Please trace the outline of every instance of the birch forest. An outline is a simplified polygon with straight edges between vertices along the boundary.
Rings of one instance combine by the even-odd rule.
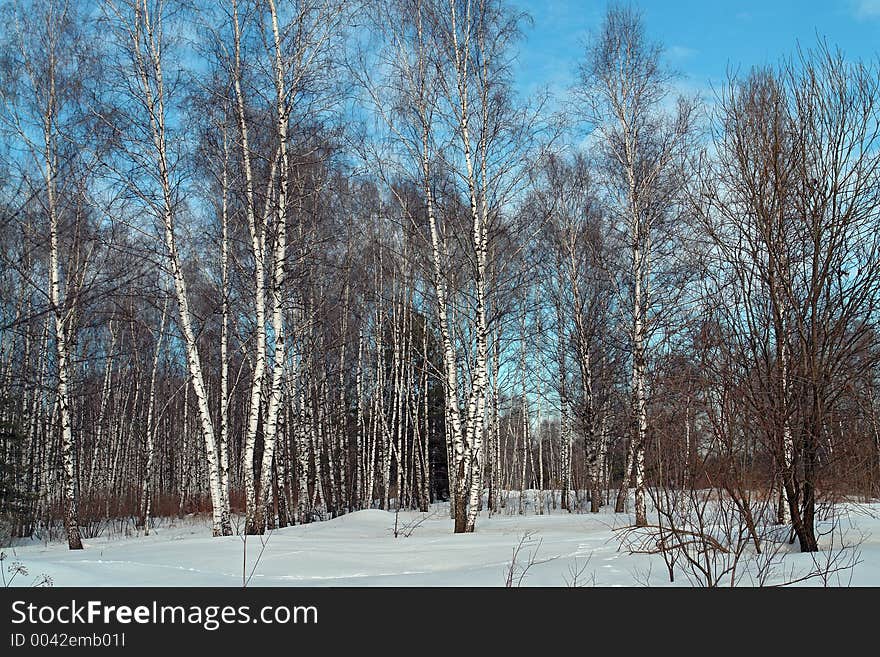
[[[762,68],[734,68],[711,97],[689,96],[637,7],[613,4],[578,53],[577,83],[563,93],[524,93],[516,81],[517,59],[531,19],[506,0],[3,0],[0,10],[0,512],[5,536],[63,540],[72,551],[103,532],[128,529],[148,534],[158,518],[205,514],[215,536],[259,534],[367,509],[426,511],[448,501],[449,532],[472,533],[497,515],[618,513],[631,526],[673,533],[694,523],[734,522],[760,552],[763,521],[789,530],[794,550],[820,550],[819,520],[835,503],[880,497],[880,67],[851,57],[820,38]]]

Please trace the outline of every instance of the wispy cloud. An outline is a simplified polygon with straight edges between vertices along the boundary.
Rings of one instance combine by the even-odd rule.
[[[857,17],[864,20],[869,19],[880,19],[880,0],[856,0],[855,7],[855,13]]]
[[[667,53],[670,58],[677,61],[685,60],[691,58],[697,54],[696,50],[685,46],[677,45],[673,45],[667,49]]]

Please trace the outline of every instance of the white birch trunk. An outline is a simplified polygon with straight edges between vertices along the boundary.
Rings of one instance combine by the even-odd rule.
[[[58,373],[57,396],[60,423],[61,443],[61,456],[64,479],[65,527],[70,550],[83,549],[78,523],[75,454],[75,446],[73,434],[69,392],[70,358],[67,339],[67,324],[63,298],[60,266],[59,219],[55,196],[56,159],[53,133],[54,111],[54,78],[50,84],[50,97],[45,119],[45,181],[50,229],[50,244],[49,273],[50,301],[53,313]],[[50,67],[50,75],[54,74],[54,59]]]
[[[259,495],[266,498],[271,475],[271,466],[275,450],[278,416],[282,401],[284,369],[286,355],[283,298],[285,279],[286,249],[286,224],[289,171],[288,150],[288,115],[280,35],[275,0],[268,0],[271,15],[275,57],[274,62],[276,97],[276,118],[279,143],[279,187],[277,203],[272,289],[272,323],[274,351],[270,397],[264,432],[264,442]],[[253,528],[262,534],[264,523],[261,512],[265,505],[257,499],[257,525]]]
[[[188,367],[197,404],[208,469],[208,478],[213,510],[213,532],[215,536],[232,534],[231,523],[222,516],[227,503],[221,487],[215,435],[190,309],[186,282],[183,273],[177,247],[174,226],[174,206],[167,154],[165,127],[164,91],[159,45],[157,41],[156,28],[151,21],[146,2],[138,1],[135,10],[134,40],[133,49],[143,96],[142,100],[148,113],[159,178],[162,189],[163,205],[161,213],[166,248],[178,307],[180,324],[183,335]],[[148,65],[153,76],[155,87],[155,97],[148,73]]]
[[[149,535],[149,525],[151,509],[152,487],[152,473],[154,466],[154,441],[156,429],[154,425],[155,395],[156,378],[163,336],[165,329],[168,305],[168,296],[164,302],[156,344],[152,362],[148,403],[148,410],[145,437],[145,452],[144,475],[142,486],[142,504],[141,523],[144,528],[144,536]]]
[[[634,306],[632,386],[634,423],[633,439],[633,474],[635,493],[635,513],[637,526],[647,526],[645,498],[644,464],[645,452],[645,441],[647,430],[647,408],[645,388],[645,354],[644,350],[645,330],[644,313],[645,303],[642,297],[642,281],[645,274],[641,250],[639,243],[640,236],[637,232],[633,254],[633,269],[635,276],[633,302]]]
[[[244,480],[246,503],[246,532],[250,534],[261,533],[257,528],[259,509],[255,476],[255,447],[262,401],[262,389],[265,373],[267,356],[266,335],[264,223],[257,224],[249,135],[245,112],[245,103],[241,85],[241,34],[236,0],[232,0],[232,14],[234,42],[234,59],[233,82],[235,91],[242,160],[245,182],[245,209],[251,241],[251,251],[254,262],[254,303],[255,323],[254,327],[255,349],[244,448]],[[267,194],[266,209],[270,205]],[[269,185],[273,181],[270,174]]]

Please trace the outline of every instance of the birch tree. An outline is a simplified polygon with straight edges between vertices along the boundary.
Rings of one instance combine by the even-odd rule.
[[[215,431],[190,302],[187,280],[183,270],[176,227],[180,206],[177,165],[169,145],[167,97],[164,76],[166,38],[164,28],[165,3],[146,0],[119,2],[109,0],[105,5],[105,13],[117,39],[118,47],[128,56],[121,75],[131,75],[137,84],[124,86],[123,102],[129,103],[135,113],[135,121],[143,122],[145,129],[138,136],[143,139],[128,141],[128,153],[141,167],[140,173],[147,176],[155,188],[151,189],[139,182],[132,182],[133,190],[144,202],[146,208],[158,221],[166,249],[166,262],[173,285],[178,311],[178,321],[185,347],[187,365],[197,403],[199,422],[209,473],[210,491],[213,510],[213,532],[215,536],[232,534],[227,492],[221,485],[220,462]]]
[[[442,379],[444,383],[452,504],[456,532],[473,532],[483,489],[484,444],[489,383],[490,299],[492,295],[488,266],[493,232],[497,229],[504,200],[522,181],[525,152],[513,137],[529,133],[529,114],[513,106],[507,84],[510,44],[517,32],[519,18],[499,2],[417,1],[382,3],[376,26],[385,40],[379,56],[391,76],[384,81],[369,73],[362,61],[360,81],[395,145],[394,161],[381,164],[379,173],[385,180],[402,179],[411,181],[422,193],[423,214],[402,203],[415,227],[423,215],[424,246],[430,255],[428,277],[432,288],[443,355]],[[465,214],[446,217],[442,197],[448,195]],[[460,290],[452,284],[452,273],[461,273]],[[394,104],[394,113],[385,108],[386,92]],[[457,332],[454,317],[464,322],[464,330]],[[441,179],[452,183],[451,189],[437,187]],[[450,242],[457,235],[467,235],[467,241]]]
[[[631,364],[631,406],[632,426],[629,451],[621,489],[622,496],[629,486],[631,475],[635,490],[636,525],[646,524],[645,491],[645,439],[648,428],[647,360],[653,330],[656,326],[657,295],[654,286],[658,255],[662,252],[681,185],[678,165],[690,144],[692,104],[681,99],[672,113],[665,111],[664,104],[671,94],[671,74],[663,69],[661,61],[662,49],[648,40],[639,15],[631,8],[612,7],[608,12],[598,34],[589,45],[580,73],[578,96],[584,103],[584,114],[592,129],[591,135],[602,160],[602,182],[609,200],[608,209],[619,226],[630,260],[624,267],[628,329]]]
[[[82,549],[78,512],[77,442],[74,431],[72,342],[79,309],[69,293],[77,289],[77,279],[86,272],[77,269],[66,233],[66,227],[77,225],[82,208],[72,204],[77,173],[71,150],[75,148],[83,122],[82,77],[88,68],[88,57],[77,13],[67,2],[52,1],[33,12],[15,2],[4,8],[6,18],[13,26],[9,33],[9,59],[4,64],[4,88],[0,93],[5,118],[1,120],[6,132],[17,141],[22,165],[39,172],[40,186],[33,194],[39,203],[48,235],[48,258],[44,291],[52,319],[56,374],[55,395],[63,482],[64,524],[70,549]]]
[[[775,465],[773,482],[780,491],[777,520],[790,525],[804,553],[818,550],[815,520],[817,495],[831,495],[831,489],[819,494],[818,473],[827,467],[819,453],[831,454],[826,428],[829,416],[840,401],[851,374],[840,365],[869,352],[876,336],[868,318],[876,311],[878,289],[876,213],[878,200],[872,189],[878,175],[878,86],[876,69],[859,62],[847,63],[840,54],[822,43],[815,51],[799,53],[798,58],[775,69],[755,70],[742,80],[733,79],[720,99],[715,143],[720,155],[705,191],[706,232],[711,238],[712,287],[724,298],[715,315],[734,358],[751,374],[744,398],[751,405]]]

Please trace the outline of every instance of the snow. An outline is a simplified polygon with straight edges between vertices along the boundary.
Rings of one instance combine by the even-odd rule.
[[[613,514],[609,508],[598,514],[570,513],[557,509],[543,515],[515,515],[516,504],[489,518],[484,510],[473,534],[453,534],[447,504],[436,504],[429,513],[400,512],[398,520],[401,535],[394,537],[395,512],[367,510],[344,515],[335,519],[276,530],[263,537],[248,536],[246,548],[241,536],[210,537],[210,517],[159,520],[149,536],[84,538],[84,551],[69,551],[64,543],[31,542],[5,549],[4,571],[14,562],[21,562],[29,574],[16,576],[12,586],[30,586],[44,574],[50,577],[54,586],[242,586],[243,560],[252,586],[506,586],[514,549],[522,542],[512,580],[524,586],[671,586],[663,559],[659,555],[631,554],[620,548],[614,529],[632,522],[632,516]],[[850,540],[859,543],[846,554],[858,558],[859,564],[831,578],[830,585],[880,586],[880,503],[846,505],[843,525]],[[797,553],[796,546],[784,545],[771,582],[779,583],[811,570],[813,557]],[[691,586],[684,571],[678,571],[673,586]],[[746,574],[738,582],[744,585],[755,585]],[[823,585],[822,579],[812,579],[800,584]],[[827,550],[816,558],[821,559],[834,552]],[[536,563],[525,569],[531,556]]]

